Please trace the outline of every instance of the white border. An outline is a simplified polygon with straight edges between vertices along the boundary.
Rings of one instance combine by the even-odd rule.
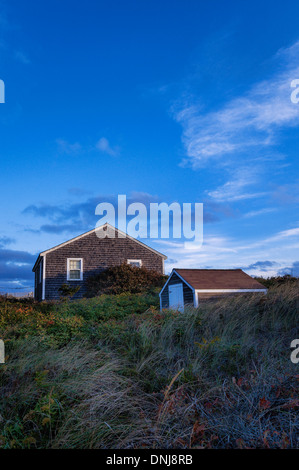
[[[196,289],[195,292],[198,293],[228,293],[247,292],[262,292],[267,293],[267,289]]]
[[[83,279],[83,258],[67,258],[67,281],[75,282],[82,281]],[[69,262],[72,261],[79,261],[77,260],[81,261],[80,270],[80,279],[70,279],[70,273]]]
[[[196,291],[195,290],[184,278],[177,273],[175,269],[173,269],[169,276],[169,277],[159,294],[159,296],[161,295],[168,284],[171,278],[174,273],[187,285],[191,288],[192,292]]]

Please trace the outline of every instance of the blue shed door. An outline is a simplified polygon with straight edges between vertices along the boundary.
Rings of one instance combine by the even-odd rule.
[[[182,282],[181,284],[169,285],[168,289],[169,295],[169,308],[175,309],[183,311],[184,309],[183,287],[183,286]]]

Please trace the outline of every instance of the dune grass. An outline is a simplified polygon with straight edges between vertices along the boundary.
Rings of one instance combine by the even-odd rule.
[[[173,311],[159,312],[157,294],[104,296],[92,299],[54,304],[42,304],[1,301],[0,306],[0,337],[4,339],[6,348],[6,363],[0,366],[1,393],[0,400],[0,447],[5,448],[276,448],[298,448],[299,425],[298,414],[298,365],[290,361],[290,342],[299,337],[298,324],[298,282],[271,287],[267,297],[245,296],[224,298],[202,304],[198,309],[188,308],[183,314]]]

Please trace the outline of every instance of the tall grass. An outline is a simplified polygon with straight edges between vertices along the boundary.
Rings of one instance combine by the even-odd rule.
[[[298,282],[272,287],[266,297],[246,296],[224,298],[202,304],[198,309],[187,308],[183,314],[173,311],[158,312],[154,300],[142,315],[134,310],[132,297],[111,297],[110,309],[115,315],[107,316],[103,314],[103,303],[109,303],[109,297],[72,302],[39,311],[39,306],[33,306],[29,314],[14,304],[1,307],[0,320],[0,336],[4,337],[8,358],[0,370],[1,387],[0,408],[0,446],[5,448],[18,447],[79,448],[243,448],[262,447],[281,448],[298,447],[299,424],[298,417],[298,366],[290,361],[290,342],[299,337],[298,324]]]

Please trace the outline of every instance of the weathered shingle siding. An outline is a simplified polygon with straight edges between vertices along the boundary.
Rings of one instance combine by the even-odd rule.
[[[164,290],[161,295],[161,303],[162,309],[164,308],[168,308],[169,306],[169,295],[168,286],[170,285],[183,283],[183,287],[184,305],[188,304],[192,304],[193,306],[194,301],[193,292],[191,288],[180,278],[174,273],[173,273],[170,280],[169,280],[168,284]]]
[[[249,295],[251,296],[264,295],[263,293],[257,292],[228,292],[214,293],[216,292],[208,293],[199,293],[201,292],[197,293],[198,299],[199,304],[204,301],[212,299],[228,297],[232,297]]]
[[[129,259],[141,259],[143,267],[163,274],[163,258],[135,241],[128,238],[105,238],[99,239],[94,232],[52,251],[46,254],[46,269],[45,296],[46,300],[55,299],[59,298],[58,288],[65,283],[71,286],[80,286],[81,288],[75,297],[83,297],[86,293],[85,282],[88,277],[99,273],[108,267],[119,265],[125,262]],[[83,258],[83,281],[67,281],[67,258]]]
[[[40,301],[42,300],[42,292],[43,280],[43,276],[41,276],[41,283],[40,280],[40,276],[39,272],[40,268],[43,269],[43,258],[41,258],[40,262],[37,266],[34,275],[35,273],[35,291],[34,296],[35,300]]]

